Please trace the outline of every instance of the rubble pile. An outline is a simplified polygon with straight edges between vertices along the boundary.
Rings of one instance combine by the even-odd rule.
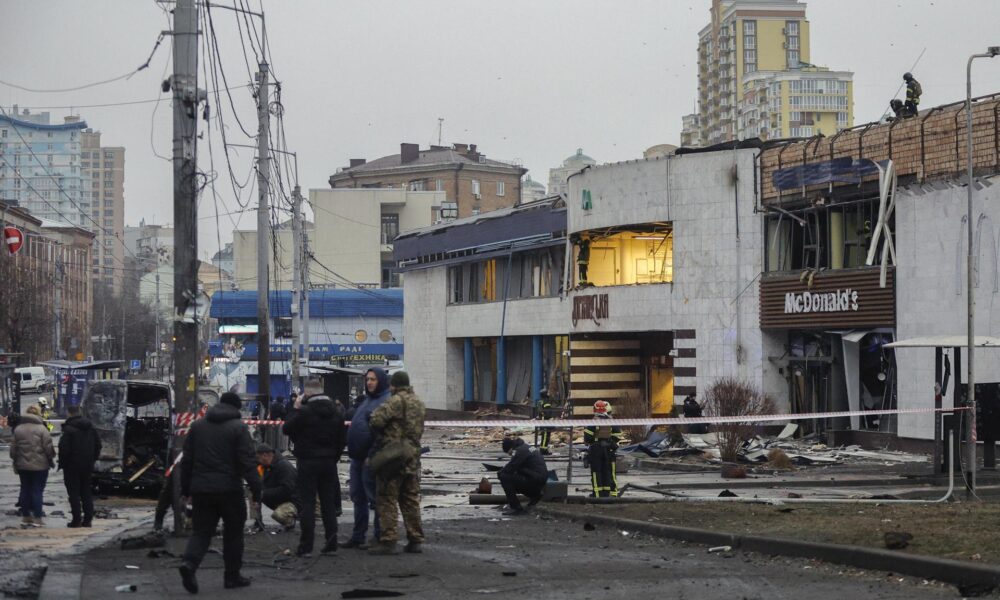
[[[789,424],[776,436],[770,437],[756,436],[744,442],[739,453],[739,460],[748,463],[768,463],[770,459],[776,459],[775,468],[788,468],[789,464],[797,466],[855,463],[880,463],[888,465],[903,463],[925,463],[928,459],[923,455],[884,450],[864,450],[858,445],[830,447],[818,441],[818,436],[813,435],[797,439],[793,437],[799,428],[796,424]],[[644,442],[622,447],[621,453],[644,453],[650,457],[666,461],[675,460],[681,461],[700,460],[712,464],[722,463],[716,433],[695,434],[691,433],[680,434],[680,439],[653,430]]]

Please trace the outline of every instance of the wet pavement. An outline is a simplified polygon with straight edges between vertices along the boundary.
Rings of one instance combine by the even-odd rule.
[[[582,524],[535,516],[512,519],[501,516],[497,505],[470,506],[468,496],[483,476],[491,478],[495,495],[503,492],[481,463],[502,464],[506,458],[498,448],[448,444],[455,432],[430,429],[424,440],[433,448],[423,459],[422,504],[428,543],[424,554],[376,558],[355,550],[341,550],[336,556],[299,559],[292,555],[298,535],[272,530],[247,537],[245,574],[254,577],[253,597],[287,598],[339,594],[357,589],[387,590],[415,597],[460,597],[531,592],[544,588],[546,597],[600,598],[646,595],[653,589],[680,598],[732,597],[737,598],[841,598],[848,593],[860,598],[956,597],[952,587],[803,560],[764,557],[750,554],[708,553],[705,547],[602,528],[586,531]],[[0,565],[6,573],[46,564],[49,568],[42,598],[91,598],[113,593],[117,585],[137,585],[136,597],[185,597],[176,569],[185,539],[168,539],[165,553],[149,556],[147,550],[120,551],[117,543],[107,543],[126,530],[145,531],[150,527],[154,503],[148,500],[108,499],[97,502],[115,513],[115,519],[97,519],[94,531],[64,529],[65,517],[54,516],[55,511],[69,512],[60,476],[53,472],[46,490],[50,525],[43,529],[20,530],[18,517],[0,514]],[[743,493],[786,494],[788,483],[798,481],[797,493],[835,495],[884,493],[875,486],[850,483],[885,476],[881,464],[869,469],[821,470],[753,474],[746,484],[760,484]],[[730,484],[715,470],[681,473],[632,469],[620,475],[618,483],[681,489],[693,485],[690,495],[715,495]],[[203,593],[236,593],[222,590],[222,555],[212,552],[200,571]],[[13,509],[18,487],[4,448],[0,448],[0,505]],[[577,460],[570,494],[587,494],[585,472]],[[352,523],[351,504],[345,497],[339,537],[344,540]],[[567,465],[562,447],[548,464],[565,481]],[[834,490],[808,482],[842,478],[849,484]],[[626,496],[656,498],[661,494],[632,488]],[[346,495],[347,462],[340,469]],[[218,537],[213,548],[222,549]]]

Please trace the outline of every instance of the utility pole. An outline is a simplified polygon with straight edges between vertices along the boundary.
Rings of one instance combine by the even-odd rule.
[[[258,355],[258,394],[269,407],[270,401],[270,364],[269,301],[269,254],[270,224],[268,198],[269,188],[270,151],[269,146],[269,110],[268,63],[261,61],[257,77],[258,141],[257,175],[258,183],[257,247],[258,333],[257,337]]]
[[[302,331],[304,359],[306,366],[306,375],[308,375],[308,364],[311,357],[310,342],[310,311],[309,307],[310,281],[309,277],[311,262],[311,254],[309,250],[309,244],[307,231],[303,226],[302,231],[302,238],[303,242],[302,251],[302,259],[303,267],[301,271],[302,308],[303,324]]]
[[[64,268],[61,251],[57,249],[55,269],[54,319],[53,342],[54,358],[59,359],[64,358],[61,343],[61,325],[63,313],[62,306],[62,290],[64,278]]]
[[[158,259],[155,274],[155,328],[155,347],[156,363],[158,375],[158,379],[162,380],[162,363],[160,321],[161,310],[160,303],[160,277]]]
[[[297,386],[300,381],[301,326],[300,298],[302,257],[301,190],[297,184],[293,190],[292,198],[293,212],[293,266],[291,310],[292,318],[292,376],[293,386]]]
[[[444,118],[438,118],[438,145],[440,146],[442,143],[442,131]]]
[[[197,296],[197,160],[196,156],[198,109],[202,93],[198,89],[197,81],[198,43],[198,15],[194,0],[177,0],[174,9],[173,74],[171,81],[174,111],[173,116],[174,233],[174,253],[173,367],[176,413],[188,413],[195,405],[198,359],[198,326],[194,319],[184,319],[189,306],[193,306]]]

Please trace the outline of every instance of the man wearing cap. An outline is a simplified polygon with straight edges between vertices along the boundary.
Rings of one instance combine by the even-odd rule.
[[[504,511],[504,515],[524,515],[526,511],[518,499],[517,494],[525,494],[529,499],[529,506],[533,506],[541,500],[548,477],[548,470],[540,451],[534,453],[522,439],[505,437],[502,441],[502,450],[511,456],[510,461],[497,473],[508,502],[508,509]]]
[[[272,510],[272,518],[286,529],[294,529],[297,517],[297,472],[294,466],[280,454],[276,453],[272,447],[267,444],[263,443],[257,446],[256,451],[257,460],[262,479],[262,488],[261,503]]]
[[[401,441],[409,448],[412,454],[407,458],[401,468],[390,476],[376,474],[376,507],[381,527],[379,545],[369,550],[370,554],[381,555],[396,554],[398,535],[398,514],[402,513],[408,541],[404,551],[411,553],[420,553],[422,544],[425,540],[420,517],[420,442],[424,428],[425,406],[413,391],[406,371],[396,371],[390,379],[391,397],[371,413],[369,423],[376,434],[376,442],[372,456],[389,443]]]
[[[205,417],[194,421],[184,443],[181,465],[181,488],[185,503],[189,497],[193,508],[192,531],[179,569],[185,589],[192,594],[199,592],[195,574],[210,545],[220,517],[223,523],[224,588],[238,588],[250,585],[250,579],[241,576],[242,558],[244,546],[243,531],[248,512],[243,493],[243,480],[249,486],[253,503],[259,503],[261,498],[261,485],[249,430],[241,419],[239,395],[228,391],[221,396],[219,403],[208,410]]]
[[[591,471],[592,497],[618,497],[616,477],[616,451],[622,435],[620,427],[609,425],[589,425],[584,430],[584,443],[589,446],[588,459]],[[611,419],[611,405],[607,401],[599,400],[594,403],[593,411],[595,419]]]

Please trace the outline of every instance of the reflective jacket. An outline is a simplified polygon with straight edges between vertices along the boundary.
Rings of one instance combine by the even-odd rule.
[[[605,442],[616,448],[622,437],[622,433],[620,427],[609,424],[608,425],[592,426],[594,425],[587,426],[584,430],[584,443],[588,445],[601,442]],[[608,416],[602,418],[610,419]]]

